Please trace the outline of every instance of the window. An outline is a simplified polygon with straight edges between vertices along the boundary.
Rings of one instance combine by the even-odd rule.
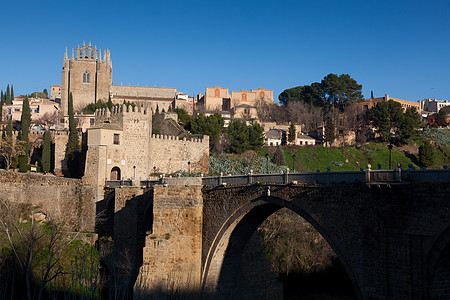
[[[83,75],[83,83],[90,83],[90,74],[87,70]]]
[[[119,139],[119,134],[114,134],[113,141],[113,142],[115,145],[119,145],[120,144]]]
[[[95,124],[95,120],[96,119],[92,118],[90,120],[90,126],[93,126]]]

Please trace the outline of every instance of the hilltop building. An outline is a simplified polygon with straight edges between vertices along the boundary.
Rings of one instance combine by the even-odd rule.
[[[67,47],[64,55],[61,81],[61,85],[52,85],[51,90],[51,98],[55,100],[61,99],[61,103],[63,115],[68,115],[68,104],[69,94],[72,93],[74,101],[74,110],[80,110],[90,104],[101,100],[106,102],[110,98],[115,103],[123,103],[124,100],[142,104],[151,107],[154,111],[158,105],[159,110],[179,107],[184,109],[192,115],[194,107],[194,98],[179,92],[174,88],[113,85],[112,76],[112,62],[109,48],[103,51],[103,58],[97,47],[92,48],[90,41],[87,46],[84,41],[82,46],[77,45],[76,52],[72,48],[72,54],[70,60],[68,56]]]
[[[47,99],[35,98],[28,98],[29,102],[32,122],[36,122],[44,117],[51,118],[54,114],[58,114],[60,110],[59,104],[53,101]],[[25,96],[18,96],[20,97],[15,97],[11,104],[6,104],[2,106],[2,119],[5,120],[20,121],[22,112],[22,107]]]
[[[436,113],[440,111],[443,107],[450,106],[450,101],[446,100],[440,100],[428,98],[420,101],[419,100],[419,104],[422,111],[430,113]]]
[[[269,103],[273,103],[273,90],[267,90],[263,88],[256,89],[252,89],[249,91],[244,90],[238,91],[231,91],[231,95],[227,88],[222,88],[218,86],[213,87],[207,87],[206,90],[205,95],[200,94],[198,95],[197,108],[207,111],[230,111],[234,118],[250,120],[248,119],[257,119],[257,106],[260,101]]]
[[[388,94],[384,94],[386,95],[383,97],[365,99],[363,102],[356,103],[354,104],[357,110],[358,114],[370,109],[378,103],[383,101],[387,101],[392,100],[401,104],[404,110],[405,110],[410,107],[412,107],[416,109],[420,114],[421,111],[421,107],[419,103],[411,101],[395,98],[390,97]]]

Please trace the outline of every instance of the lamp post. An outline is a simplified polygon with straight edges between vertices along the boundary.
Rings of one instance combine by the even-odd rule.
[[[134,174],[134,175],[133,179],[136,180],[136,166],[133,166]]]
[[[188,161],[188,172],[190,175],[191,171],[191,163],[192,162]]]
[[[269,173],[268,164],[269,159],[269,155],[267,152],[265,156],[266,158],[266,172]]]
[[[292,169],[294,173],[295,170],[295,163],[296,155],[294,155],[296,154],[292,155],[293,161],[293,168]]]
[[[389,169],[391,169],[391,154],[393,146],[394,145],[390,144],[388,145],[389,153]]]

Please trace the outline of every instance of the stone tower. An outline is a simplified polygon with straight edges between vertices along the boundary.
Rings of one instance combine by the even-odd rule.
[[[74,49],[72,49],[72,54],[71,59],[68,58],[67,47],[64,55],[61,85],[61,103],[63,114],[68,116],[68,104],[69,94],[72,93],[74,101],[74,109],[77,110],[81,109],[90,103],[94,103],[99,100],[107,101],[109,96],[110,88],[112,84],[112,64],[109,50],[104,50],[103,59],[100,50],[98,51],[96,47],[92,48],[90,43],[86,46],[84,41],[82,47],[78,45],[76,51],[76,57],[74,54]]]

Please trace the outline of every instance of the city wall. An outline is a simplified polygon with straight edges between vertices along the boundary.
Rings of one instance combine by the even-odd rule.
[[[82,184],[81,180],[57,177],[51,175],[47,175],[28,173],[19,173],[0,170],[0,200],[28,204],[38,208],[36,209],[49,217],[61,220],[75,229],[82,231],[94,232],[95,216],[95,208],[94,199],[95,191],[93,187]]]
[[[150,169],[151,173],[164,173],[169,174],[174,173],[180,170],[185,170],[198,173],[208,173],[209,163],[209,136],[205,136],[201,139],[196,138],[188,139],[185,138],[181,139],[171,136],[152,135],[150,142],[149,156],[150,160]]]

